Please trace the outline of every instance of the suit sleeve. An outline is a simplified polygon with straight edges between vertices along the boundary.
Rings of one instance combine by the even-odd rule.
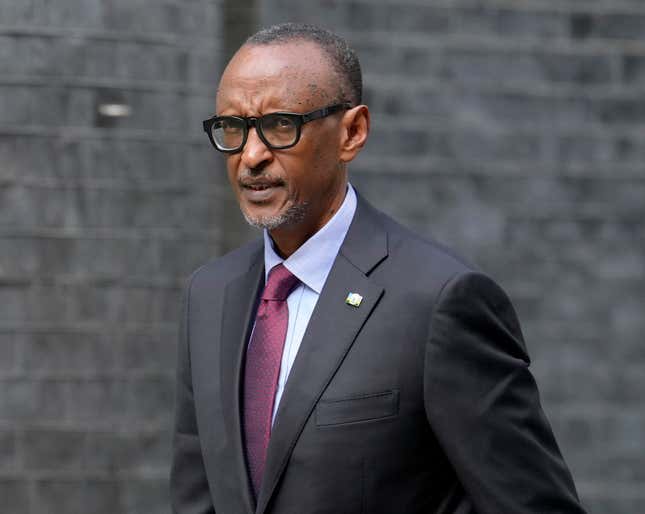
[[[192,284],[192,277],[184,296],[178,349],[175,406],[175,418],[173,434],[173,448],[170,477],[170,496],[174,514],[215,514],[211,498],[203,461],[194,407],[189,349],[190,284]]]
[[[583,513],[571,477],[540,404],[536,383],[529,369],[529,360],[515,312],[506,294],[489,278],[479,273],[470,272],[456,275],[444,286],[435,304],[426,350],[424,388],[426,413],[430,424],[478,514]]]

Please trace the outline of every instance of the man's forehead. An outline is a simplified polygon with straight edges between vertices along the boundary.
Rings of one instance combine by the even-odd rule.
[[[324,52],[314,43],[304,42],[300,44],[290,43],[266,45],[247,45],[242,47],[230,61],[222,76],[217,93],[218,102],[232,95],[236,96],[245,92],[256,94],[269,89],[287,94],[328,97],[335,81],[333,80],[334,70]]]
[[[289,42],[260,45],[248,44],[241,47],[231,59],[227,69],[233,65],[241,68],[245,66],[260,71],[268,73],[283,69],[295,71],[305,69],[314,69],[328,73],[332,72],[329,60],[324,50],[318,44],[308,41],[291,41]]]

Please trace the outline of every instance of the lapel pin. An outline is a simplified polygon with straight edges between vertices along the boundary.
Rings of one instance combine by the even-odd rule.
[[[356,293],[350,292],[347,297],[345,301],[345,303],[351,306],[358,308],[362,302],[363,298],[360,294]]]

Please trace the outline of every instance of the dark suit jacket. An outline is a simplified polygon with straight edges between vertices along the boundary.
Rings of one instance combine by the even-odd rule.
[[[315,308],[283,393],[270,439],[265,474],[256,505],[251,492],[242,443],[240,394],[244,356],[258,293],[263,284],[263,251],[259,240],[207,264],[193,274],[186,294],[179,354],[171,493],[175,513],[266,514],[467,514],[582,513],[571,478],[540,405],[518,321],[509,300],[497,284],[433,242],[419,238],[359,198],[357,212]],[[358,308],[344,303],[349,291],[364,297]]]

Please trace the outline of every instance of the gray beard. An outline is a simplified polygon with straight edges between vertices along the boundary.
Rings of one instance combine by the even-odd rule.
[[[289,207],[285,213],[273,216],[268,216],[250,217],[246,212],[242,211],[242,213],[245,219],[250,225],[260,229],[272,230],[281,226],[295,224],[303,220],[305,216],[308,204],[306,202],[301,204],[295,204]]]

